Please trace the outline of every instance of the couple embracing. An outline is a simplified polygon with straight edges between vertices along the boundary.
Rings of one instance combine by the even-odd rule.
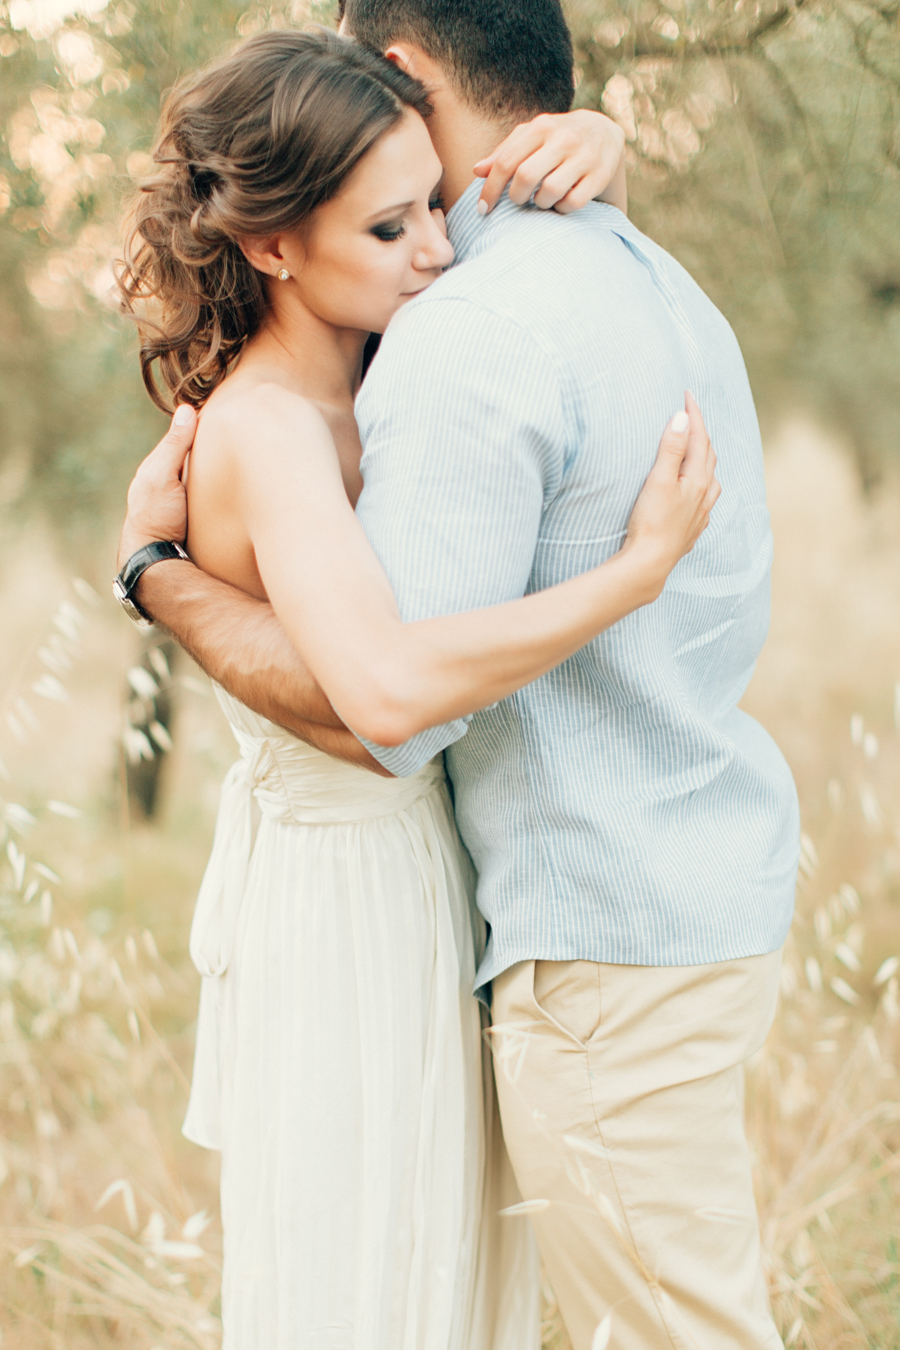
[[[141,323],[144,376],[157,402],[179,405],[170,433],[141,466],[130,492],[116,589],[127,607],[169,629],[211,675],[242,754],[228,776],[190,941],[203,984],[187,1137],[222,1152],[225,1350],[537,1350],[540,1340],[539,1250],[575,1350],[589,1350],[601,1325],[615,1350],[760,1350],[782,1344],[768,1308],[743,1111],[743,1063],[762,1043],[772,1019],[794,888],[799,820],[790,772],[767,734],[737,707],[766,633],[771,546],[757,421],[739,348],[726,322],[683,270],[626,219],[621,133],[600,115],[570,112],[573,52],[558,0],[345,0],[340,34],[275,32],[256,37],[176,88],[165,105],[150,177],[135,204],[120,286]]]

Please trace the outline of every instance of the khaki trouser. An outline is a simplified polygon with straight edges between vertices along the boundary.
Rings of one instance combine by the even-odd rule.
[[[506,1141],[523,1199],[528,1203],[542,1257],[575,1350],[589,1350],[598,1324],[611,1312],[610,1350],[772,1350],[783,1345],[769,1312],[743,1113],[743,1062],[761,1046],[775,1013],[781,952],[717,964],[691,967],[635,967],[580,961],[519,963],[493,982],[492,1035],[500,1109]]]

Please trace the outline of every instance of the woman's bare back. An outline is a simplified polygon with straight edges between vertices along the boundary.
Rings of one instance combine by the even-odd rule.
[[[258,467],[254,462],[254,431],[272,418],[273,394],[279,405],[278,420],[296,434],[299,454],[312,438],[319,453],[335,455],[349,502],[354,506],[363,485],[359,470],[361,447],[351,402],[340,404],[311,396],[309,389],[281,365],[251,352],[213,393],[202,411],[190,458],[187,485],[189,520],[187,547],[192,559],[201,569],[260,599],[269,598],[259,572],[246,514],[246,497],[241,484],[247,471],[265,473],[265,456],[260,454]],[[274,479],[268,486],[273,494],[283,493],[285,485]],[[278,397],[276,391],[282,391],[290,397]]]

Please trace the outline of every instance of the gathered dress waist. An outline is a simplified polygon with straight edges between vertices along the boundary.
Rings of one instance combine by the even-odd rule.
[[[201,976],[223,975],[231,959],[241,900],[244,894],[253,846],[253,803],[255,799],[263,818],[281,823],[308,826],[362,823],[406,811],[445,781],[442,760],[436,759],[411,778],[386,778],[323,754],[286,734],[252,735],[232,721],[231,726],[242,755],[232,766],[223,783],[212,851],[198,896],[190,937],[190,955]]]

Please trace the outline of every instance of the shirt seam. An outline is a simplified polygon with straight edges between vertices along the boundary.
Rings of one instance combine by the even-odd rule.
[[[565,423],[565,445],[564,464],[559,471],[562,477],[571,452],[576,446],[573,423],[573,400],[568,382],[562,373],[559,360],[552,350],[542,343],[531,329],[509,315],[471,296],[452,295],[448,296],[424,297],[406,310],[411,315],[419,310],[444,305],[470,306],[476,312],[487,315],[514,331],[539,353],[551,371],[558,390]]]

